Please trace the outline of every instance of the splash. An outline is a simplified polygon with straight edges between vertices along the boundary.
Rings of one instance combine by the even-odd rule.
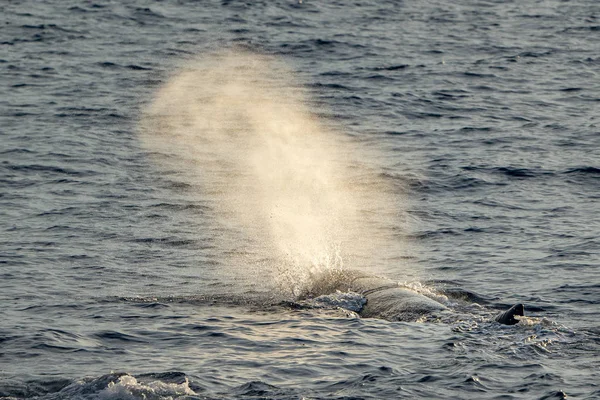
[[[179,384],[175,383],[166,383],[159,380],[150,382],[145,384],[139,381],[134,377],[127,374],[118,377],[118,381],[109,382],[107,388],[99,392],[97,398],[102,400],[107,399],[144,399],[149,400],[154,399],[158,400],[169,399],[174,399],[180,397],[197,395],[189,386],[189,381],[186,376],[184,382]]]
[[[329,269],[342,269],[349,263],[355,265],[376,258],[398,245],[383,227],[394,218],[381,222],[381,210],[397,215],[398,199],[390,195],[390,190],[360,160],[364,158],[349,138],[325,127],[309,109],[305,91],[292,77],[285,65],[270,57],[238,51],[227,51],[190,62],[160,88],[144,115],[140,129],[142,141],[165,171],[176,171],[181,179],[198,189],[197,194],[213,205],[221,225],[238,234],[232,245],[239,250],[230,264],[235,265],[239,273],[251,271],[250,275],[271,276],[279,287],[296,294],[316,274]]]

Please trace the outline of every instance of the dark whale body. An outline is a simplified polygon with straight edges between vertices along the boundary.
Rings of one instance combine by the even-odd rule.
[[[365,274],[358,271],[333,270],[314,278],[312,287],[301,298],[312,298],[333,293],[337,291],[358,293],[366,298],[366,303],[359,313],[361,317],[372,318],[379,318],[392,321],[416,321],[426,316],[430,319],[442,318],[454,313],[444,305],[428,297],[400,285],[389,279]],[[498,315],[494,320],[502,324],[511,325],[519,323],[515,316],[524,316],[524,308],[522,304],[518,304]]]
[[[523,304],[516,304],[506,311],[501,313],[496,316],[494,320],[502,324],[509,325],[516,325],[519,321],[514,316],[524,316],[524,308]]]

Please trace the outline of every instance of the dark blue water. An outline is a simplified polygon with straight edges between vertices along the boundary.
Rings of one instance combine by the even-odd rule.
[[[600,258],[600,5],[592,0],[527,2],[475,1],[252,1],[139,1],[128,2],[50,1],[7,1],[0,3],[0,113],[0,398],[85,399],[304,399],[461,398],[504,399],[600,398],[600,276],[598,267]],[[292,87],[303,87],[312,119],[364,156],[346,161],[358,176],[376,176],[376,186],[357,179],[356,186],[397,200],[371,206],[369,238],[386,244],[377,257],[346,259],[348,268],[373,270],[428,294],[461,315],[454,320],[438,322],[392,321],[359,317],[345,310],[301,308],[292,294],[273,293],[276,270],[261,271],[264,248],[240,237],[239,227],[225,224],[219,204],[225,180],[202,186],[185,175],[196,168],[166,163],[160,149],[150,148],[139,138],[145,111],[181,67],[208,59],[215,51],[234,48],[267,55],[288,65]],[[524,303],[528,318],[513,326],[501,326],[489,318],[513,303]]]

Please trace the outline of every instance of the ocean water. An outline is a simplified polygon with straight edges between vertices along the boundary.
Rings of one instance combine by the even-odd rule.
[[[487,0],[429,1],[128,1],[5,1],[1,3],[0,58],[0,399],[528,399],[600,399],[600,126],[600,5],[594,0],[516,2]],[[364,299],[352,292],[311,299],[304,296],[317,273],[342,268],[390,278],[449,307],[456,318],[393,321],[356,315]],[[492,322],[495,313],[522,302],[527,316],[512,327]]]

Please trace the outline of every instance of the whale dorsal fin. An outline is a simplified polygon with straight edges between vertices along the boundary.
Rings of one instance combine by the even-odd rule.
[[[523,304],[516,304],[506,311],[496,316],[494,320],[502,324],[509,325],[513,325],[519,323],[515,316],[524,316],[524,308]]]

